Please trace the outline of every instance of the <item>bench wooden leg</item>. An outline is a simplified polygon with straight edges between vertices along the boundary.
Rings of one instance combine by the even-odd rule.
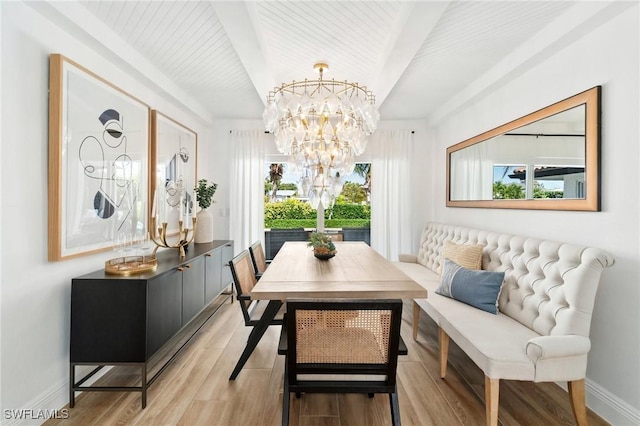
[[[413,339],[417,341],[418,331],[419,329],[420,311],[421,310],[418,304],[414,300],[413,307]]]
[[[585,380],[568,381],[568,388],[572,409],[577,426],[587,426],[587,415],[585,401]]]
[[[497,426],[498,422],[499,393],[499,379],[492,379],[485,375],[485,399],[486,421],[486,426]]]
[[[449,337],[444,330],[440,326],[439,331],[439,351],[440,371],[440,375],[443,380],[446,376],[446,374],[448,359],[449,341]]]

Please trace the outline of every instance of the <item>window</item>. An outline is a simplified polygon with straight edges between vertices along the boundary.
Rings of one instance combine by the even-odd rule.
[[[526,172],[526,165],[515,165],[497,164],[493,166],[493,199],[520,199],[525,198],[525,189],[524,182],[517,173],[521,173],[523,169]]]
[[[275,228],[285,229],[298,228],[316,228],[316,212],[309,203],[307,198],[299,194],[303,193],[298,186],[301,175],[290,171],[287,163],[265,163],[265,187],[264,198],[265,206],[264,225],[266,229]],[[362,227],[367,229],[370,225],[370,199],[371,163],[357,163],[354,173],[343,178],[343,188],[341,193],[334,202],[332,207],[325,210],[325,228]]]
[[[545,198],[584,198],[584,182],[585,178],[584,167],[580,166],[544,165],[493,165],[493,199]],[[533,179],[529,182],[528,173],[533,172]]]

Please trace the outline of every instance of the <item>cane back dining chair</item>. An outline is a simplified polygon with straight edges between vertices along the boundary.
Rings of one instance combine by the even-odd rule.
[[[397,359],[399,354],[407,354],[406,349],[400,335],[402,304],[401,300],[296,300],[287,302],[287,312],[280,339],[278,353],[285,355],[285,363],[282,424],[288,426],[290,393],[295,393],[297,397],[303,393],[365,393],[372,397],[376,392],[389,394],[392,425],[400,425],[400,418],[396,379]]]
[[[257,281],[252,261],[248,250],[244,250],[233,258],[229,263],[235,288],[237,293],[237,299],[241,307],[246,326],[255,326],[259,321],[267,305],[267,301],[251,300],[250,294]],[[269,325],[279,325],[283,324],[283,308]]]
[[[272,260],[277,254],[286,241],[307,241],[309,237],[309,233],[304,228],[288,229],[276,229],[272,228],[268,233],[268,238],[265,232],[265,254],[266,258]]]
[[[266,270],[267,266],[271,262],[266,260],[265,253],[262,246],[261,241],[258,240],[249,246],[249,251],[253,265],[255,273],[257,279],[259,279]]]

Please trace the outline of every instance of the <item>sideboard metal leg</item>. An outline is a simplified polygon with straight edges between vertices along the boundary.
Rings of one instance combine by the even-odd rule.
[[[75,404],[75,389],[74,391],[75,384],[75,365],[72,363],[70,363],[69,389],[69,404],[70,408],[74,408]]]
[[[144,364],[141,367],[141,395],[142,408],[143,410],[146,406],[147,400],[147,374],[146,363],[142,363]]]

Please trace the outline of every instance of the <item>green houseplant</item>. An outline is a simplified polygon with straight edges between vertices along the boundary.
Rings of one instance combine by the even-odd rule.
[[[197,214],[197,224],[195,238],[194,236],[195,243],[208,243],[213,241],[213,215],[207,210],[211,205],[213,201],[212,198],[216,191],[217,187],[217,183],[210,182],[206,179],[200,179],[194,189],[197,203],[201,210]]]
[[[202,209],[206,209],[210,206],[212,202],[212,198],[215,193],[217,189],[217,183],[209,183],[207,179],[200,179],[197,186],[193,189],[196,195],[196,199],[198,206]]]
[[[314,252],[314,256],[320,259],[329,259],[335,255],[337,251],[335,246],[330,235],[327,234],[314,232],[310,234],[308,245],[313,248]]]

